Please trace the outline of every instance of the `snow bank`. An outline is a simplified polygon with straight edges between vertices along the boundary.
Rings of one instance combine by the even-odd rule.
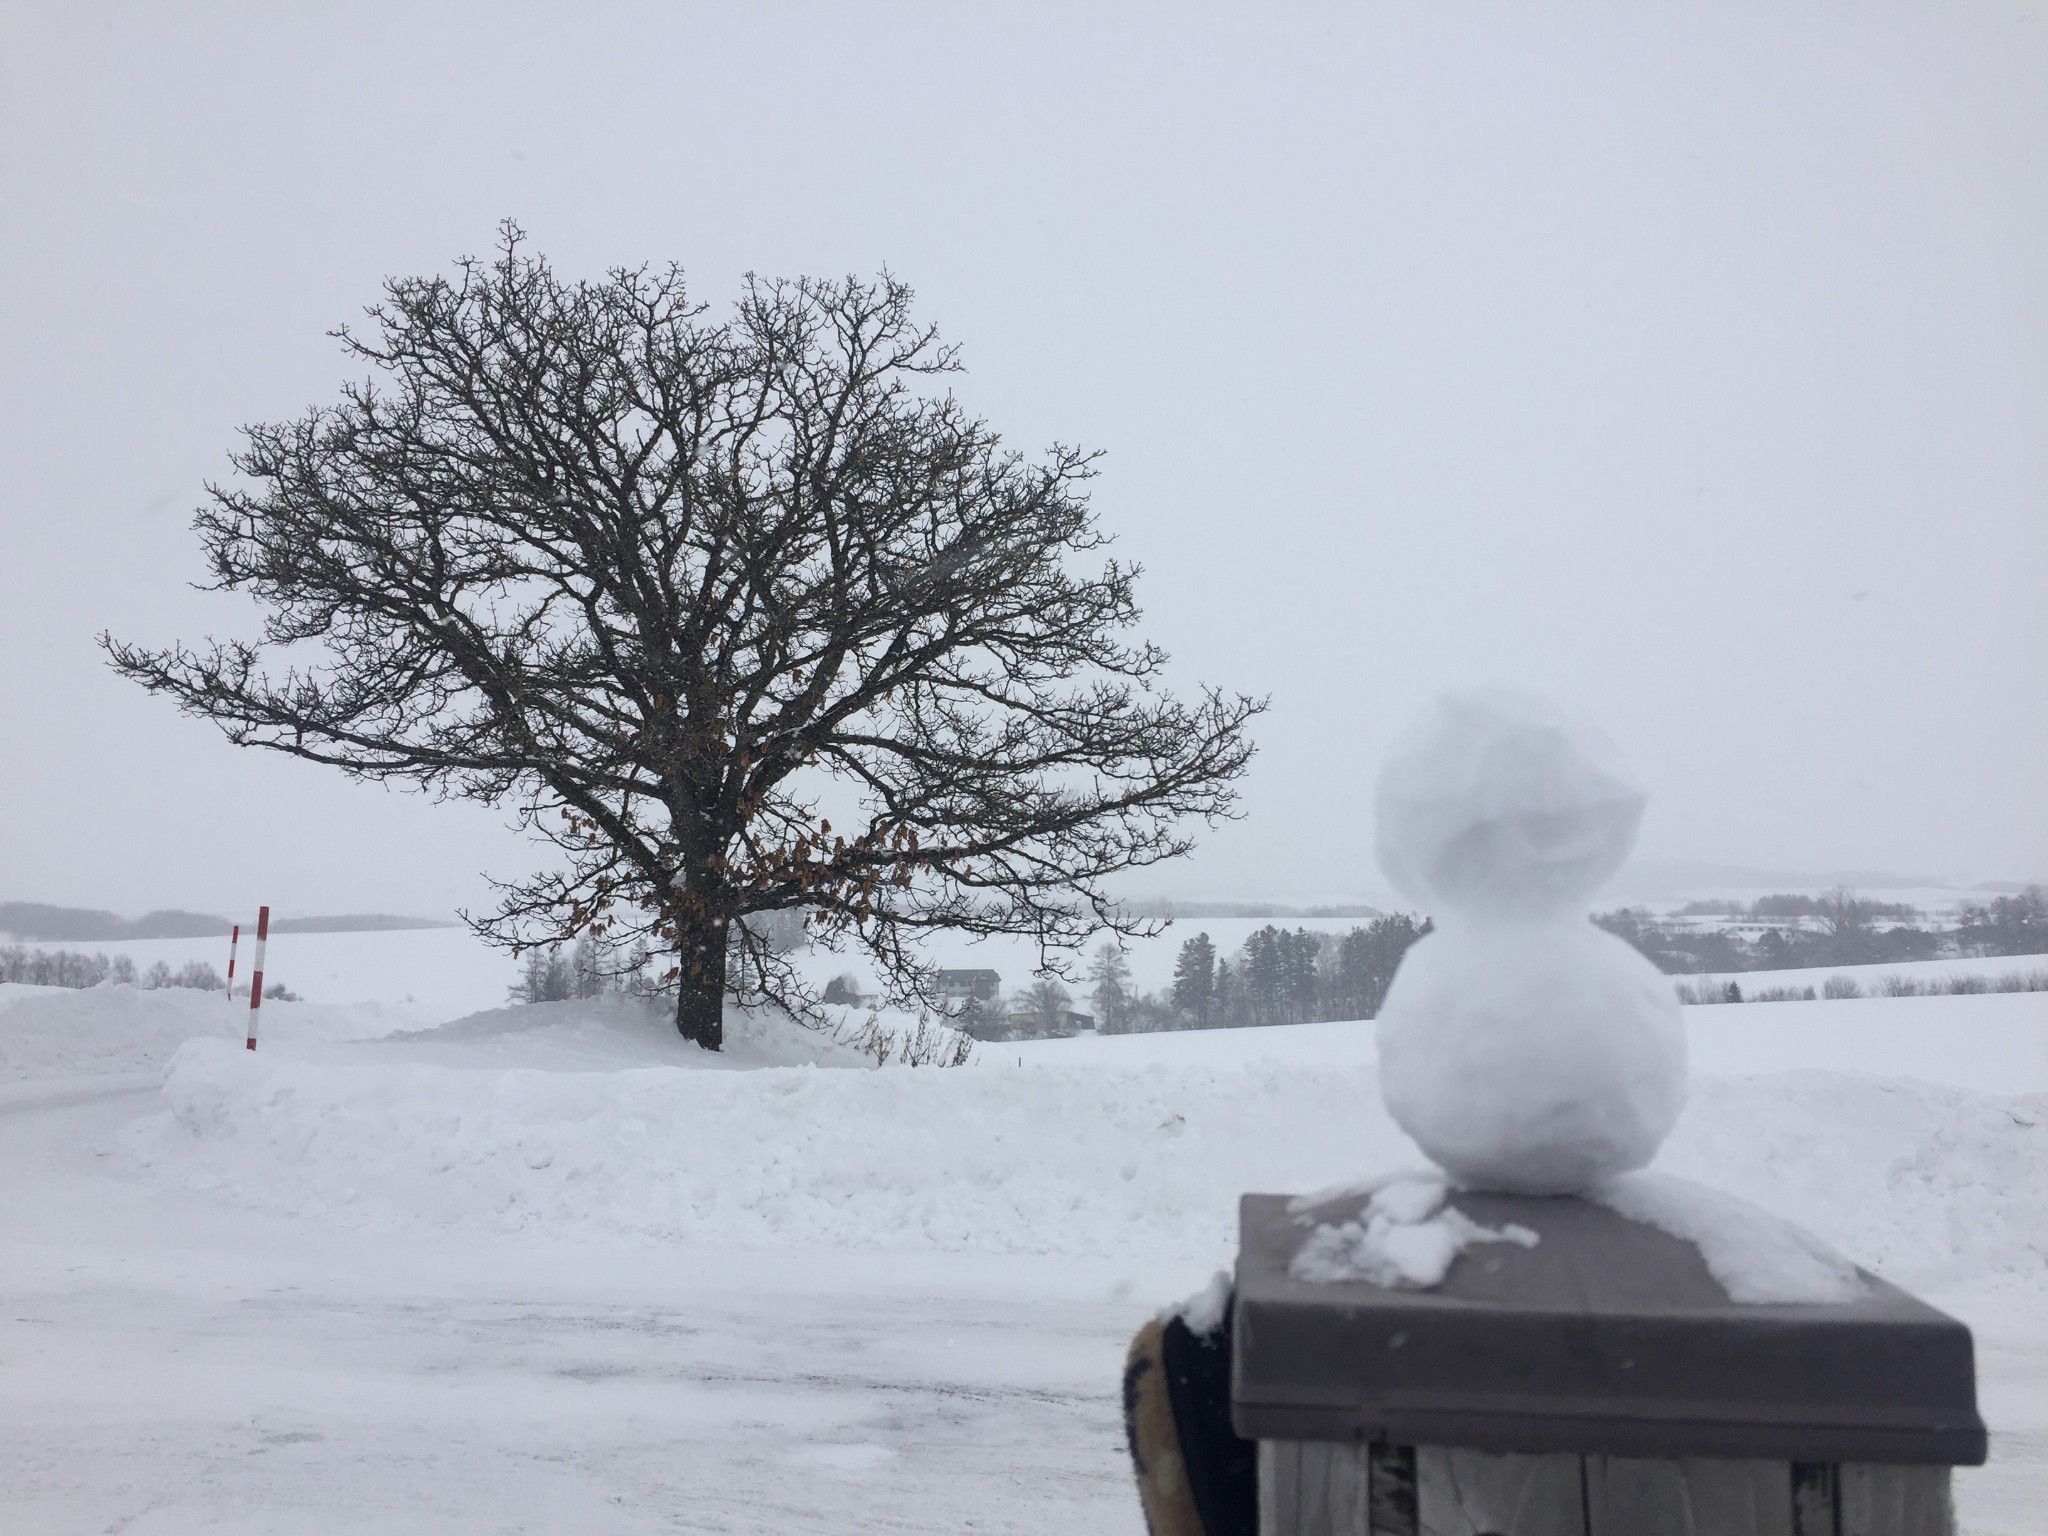
[[[1092,1255],[1215,1265],[1234,1251],[1236,1198],[1242,1191],[1307,1191],[1419,1159],[1384,1113],[1370,1067],[1249,1060],[1233,1065],[1050,1065],[1042,1052],[1030,1068],[706,1071],[653,1067],[611,1072],[476,1071],[392,1061],[400,1042],[376,1043],[374,1065],[297,1061],[200,1041],[179,1052],[164,1089],[169,1112],[137,1125],[127,1146],[152,1177],[273,1210],[366,1227],[402,1224],[624,1233],[686,1244]],[[2040,1285],[2048,1273],[2048,1095],[2002,1099],[1928,1084],[1810,1071],[1774,1077],[1695,1080],[1693,1100],[1657,1166],[1755,1202],[1894,1281],[1919,1289],[1984,1278]]]
[[[181,988],[142,990],[123,985],[76,990],[0,984],[0,1082],[74,1075],[131,1073],[163,1068],[182,1045],[195,1038],[240,1043],[246,1038],[247,1007],[220,994]],[[344,1006],[266,1002],[260,1011],[262,1043],[362,1040],[422,1023],[415,1011],[375,1004]]]
[[[259,1058],[345,1064],[384,1062],[481,1070],[519,1067],[572,1072],[673,1064],[735,1069],[804,1064],[872,1065],[868,1058],[787,1018],[728,1011],[726,1051],[713,1055],[680,1042],[665,1011],[616,998],[489,1009],[443,1025],[431,1025],[421,1009],[377,1003],[334,1005],[266,1001],[260,1011]],[[164,1069],[186,1041],[209,1040],[243,1046],[249,1017],[245,1003],[190,989],[107,986],[79,990],[0,984],[0,1082],[66,1076],[129,1073]]]
[[[612,996],[597,999],[500,1007],[434,1027],[393,1033],[374,1043],[321,1052],[292,1049],[282,1053],[297,1058],[352,1063],[383,1059],[408,1065],[442,1065],[468,1070],[515,1068],[591,1071],[636,1067],[735,1070],[807,1065],[872,1067],[873,1060],[826,1034],[804,1027],[786,1014],[726,1008],[724,1049],[708,1053],[678,1037],[669,1005]]]
[[[1372,1094],[1369,1075],[1296,1072],[1270,1066],[1115,1074],[1084,1068],[996,1071],[772,1069],[732,1073],[661,1067],[601,1073],[336,1065],[251,1056],[201,1041],[180,1052],[163,1090],[171,1112],[141,1126],[133,1147],[158,1175],[265,1207],[372,1225],[401,1220],[504,1228],[585,1226],[694,1243],[1103,1254],[1227,1253],[1239,1189],[1300,1187],[1332,1169],[1414,1152],[1375,1108],[1359,1136],[1359,1110]]]
[[[1859,1264],[1911,1289],[1938,1289],[1982,1279],[2048,1287],[2048,1119],[2048,1095],[1996,1096],[1905,1080],[1885,1080],[1848,1073],[1808,1071],[1753,1078],[1694,1079],[1692,1102],[1655,1169],[1694,1179],[1745,1199],[1805,1228]]]

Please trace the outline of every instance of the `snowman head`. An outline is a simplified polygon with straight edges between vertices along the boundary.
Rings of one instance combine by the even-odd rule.
[[[1482,690],[1440,695],[1392,749],[1377,783],[1378,858],[1396,889],[1437,916],[1524,918],[1582,912],[1598,887],[1620,867],[1634,843],[1646,801],[1610,740],[1595,726],[1541,699],[1505,690]]]

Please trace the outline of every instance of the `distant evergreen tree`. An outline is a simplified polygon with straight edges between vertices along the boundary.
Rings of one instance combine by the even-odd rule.
[[[1366,927],[1353,929],[1335,946],[1323,1003],[1323,1017],[1370,1019],[1377,1015],[1399,963],[1409,947],[1431,929],[1428,922],[1419,923],[1409,914],[1393,914],[1376,919]]]
[[[1204,931],[1182,943],[1176,963],[1171,990],[1171,1005],[1188,1020],[1200,1027],[1208,1027],[1215,1012],[1217,988],[1217,965],[1214,945]]]
[[[614,989],[614,978],[611,972],[609,948],[601,938],[586,932],[578,937],[569,955],[570,995],[579,1000],[601,997]]]
[[[569,960],[565,958],[559,946],[531,948],[525,956],[520,978],[510,990],[509,1000],[527,1004],[568,1000],[575,995],[575,973]]]
[[[1265,1025],[1280,1022],[1288,967],[1283,950],[1284,935],[1270,923],[1248,936],[1243,947],[1240,964],[1246,1017],[1252,1025]]]
[[[2016,894],[1996,897],[1990,904],[1965,906],[1958,917],[1957,942],[1968,953],[1997,955],[2048,953],[2048,889],[2035,884]]]
[[[1320,990],[1318,964],[1323,942],[1322,935],[1298,927],[1292,935],[1281,934],[1279,947],[1282,975],[1282,1007],[1285,1023],[1306,1022],[1316,1017]]]
[[[1213,995],[1210,1015],[1205,1025],[1216,1027],[1237,1027],[1249,1022],[1239,973],[1227,960],[1217,959],[1214,965]]]

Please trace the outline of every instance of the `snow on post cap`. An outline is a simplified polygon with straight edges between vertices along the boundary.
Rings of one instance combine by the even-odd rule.
[[[1597,727],[1540,698],[1504,689],[1441,694],[1397,742],[1381,771],[1376,794],[1378,860],[1397,890],[1443,917],[1447,910],[1499,916],[1539,916],[1581,907],[1624,861],[1634,844],[1646,800],[1611,740]]]

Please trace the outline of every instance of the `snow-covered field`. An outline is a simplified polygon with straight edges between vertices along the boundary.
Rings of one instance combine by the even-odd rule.
[[[1829,976],[1845,975],[1869,992],[1881,978],[1896,976],[1927,982],[1963,976],[1997,977],[2048,971],[2048,955],[1948,957],[1933,960],[1840,967],[1812,967],[1776,970],[1720,973],[1673,979],[1697,982],[1734,980],[1746,994],[1765,988],[1783,986],[1812,987],[1818,992]]]
[[[1116,1422],[1120,1350],[1141,1317],[1229,1260],[1239,1191],[1308,1189],[1416,1158],[1378,1106],[1370,1025],[1340,1024],[985,1046],[967,1070],[884,1068],[790,1028],[749,1022],[719,1062],[680,1045],[665,1021],[617,1004],[501,1009],[442,1025],[423,1003],[265,1005],[261,1050],[239,1048],[244,1011],[200,993],[0,988],[0,1217],[9,1236],[0,1321],[0,1530],[26,1532],[1140,1530]],[[1658,1165],[1748,1196],[1973,1322],[1994,1462],[1958,1480],[1966,1532],[2035,1531],[2048,1488],[2048,993],[1697,1008],[1685,1010],[1696,1072],[1692,1103]]]
[[[266,973],[314,1003],[376,1002],[409,1011],[422,1022],[437,1022],[502,1005],[518,971],[509,955],[485,945],[463,927],[382,932],[282,934],[270,938]],[[1180,944],[1197,933],[1207,933],[1221,955],[1233,955],[1251,933],[1268,924],[1341,934],[1365,922],[1356,918],[1251,919],[1180,919],[1155,939],[1133,941],[1128,949],[1133,985],[1143,993],[1168,990]],[[1868,989],[1879,976],[1941,977],[1959,974],[1991,976],[2048,969],[2048,957],[2038,955],[1939,960],[1868,966],[1732,973],[1746,993],[1769,986],[1821,986],[1830,975],[1849,975]],[[998,939],[971,943],[939,937],[926,946],[935,965],[996,969],[1012,993],[1029,984],[1037,957],[1027,943]],[[225,973],[228,943],[220,939],[168,939],[38,946],[128,955],[140,969],[160,960],[175,969],[200,960]],[[852,955],[818,951],[799,957],[804,972],[819,986],[840,972],[852,973],[870,993],[877,986],[870,969]],[[250,958],[246,942],[240,959],[244,975]],[[1086,984],[1074,984],[1078,999]]]
[[[309,1000],[327,1003],[373,1001],[419,1009],[424,1017],[441,1020],[499,1005],[516,979],[518,966],[505,952],[486,946],[463,927],[383,932],[276,934],[268,942],[267,973]],[[1221,954],[1231,954],[1268,919],[1181,919],[1155,939],[1134,941],[1128,950],[1135,985],[1142,992],[1168,988],[1180,944],[1199,931],[1208,933]],[[973,943],[938,936],[926,944],[932,962],[940,966],[995,969],[1012,992],[1030,984],[1037,956],[1023,941],[996,939]],[[225,973],[228,947],[225,933],[217,939],[162,939],[38,946],[129,955],[140,969],[160,959],[175,969],[197,959]],[[820,951],[802,956],[803,969],[820,985],[842,971],[856,976],[868,993],[877,986],[870,968],[854,954]],[[1269,920],[1281,926],[1342,933],[1363,923],[1363,919]],[[241,963],[246,972],[248,954],[246,928]]]

